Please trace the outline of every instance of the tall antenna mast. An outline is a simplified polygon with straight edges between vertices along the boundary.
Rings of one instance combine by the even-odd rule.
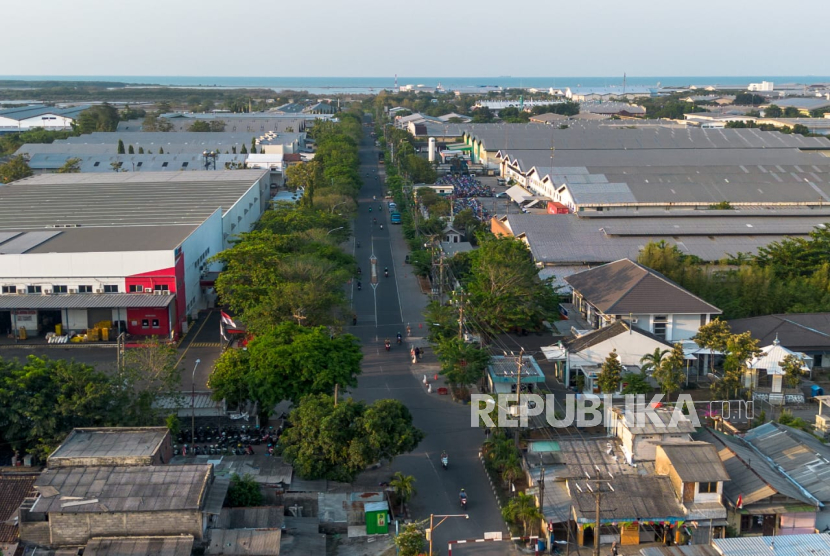
[[[395,74],[394,89],[395,87],[396,93],[398,89],[398,87],[397,74]]]
[[[625,94],[626,88],[626,77],[627,77],[625,73],[624,72],[623,89],[623,94]]]

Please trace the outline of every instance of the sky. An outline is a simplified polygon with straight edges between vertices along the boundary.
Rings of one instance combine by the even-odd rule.
[[[200,0],[146,0],[128,3],[118,0],[2,0],[2,19],[19,25],[5,24],[0,69],[2,75],[104,75],[281,76],[505,76],[679,76],[830,75],[826,26],[830,18],[830,0],[698,0],[692,3],[669,0],[593,0],[586,2],[555,0],[466,0],[262,0],[256,1]]]

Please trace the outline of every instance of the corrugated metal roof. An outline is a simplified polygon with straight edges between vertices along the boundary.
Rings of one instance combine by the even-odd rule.
[[[193,465],[179,466],[106,467],[98,466],[51,469],[45,470],[34,484],[42,494],[38,499],[31,511],[35,513],[61,512],[66,513],[141,512],[160,510],[200,510],[208,486],[212,465]]]
[[[729,325],[733,333],[750,332],[753,338],[758,338],[760,345],[769,345],[777,336],[782,344],[799,351],[830,350],[830,313],[803,313],[801,314],[780,314],[730,320]]]
[[[94,538],[90,539],[83,551],[84,556],[190,556],[194,540],[193,536],[178,536],[160,537],[116,537]]]
[[[15,231],[49,228],[53,226],[112,227],[142,226],[150,230],[154,226],[199,225],[220,208],[226,212],[267,174],[268,170],[219,170],[210,172],[144,172],[56,174],[44,174],[17,181],[0,188],[0,229]],[[38,211],[30,210],[35,205]]]
[[[97,308],[165,308],[175,299],[175,294],[165,294],[161,295],[120,293],[114,294],[83,294],[22,295],[10,294],[0,295],[0,309],[74,309]]]
[[[669,477],[659,476],[619,475],[613,478],[613,491],[604,490],[601,501],[602,515],[602,522],[610,522],[634,520],[650,521],[655,520],[684,519],[685,511],[678,503]],[[568,481],[568,487],[574,503],[574,510],[579,523],[595,522],[596,499],[594,493],[586,488],[586,480],[573,479]],[[580,484],[581,491],[575,487]]]
[[[795,481],[823,503],[830,503],[830,448],[810,434],[787,426],[772,422],[750,430],[743,438],[759,452],[773,461]]]
[[[749,537],[713,539],[713,544],[723,556],[759,556],[768,554],[776,556],[824,556],[830,553],[830,537],[826,534],[806,534],[802,535],[787,535],[772,537]]]
[[[730,477],[723,465],[714,446],[705,442],[693,442],[689,443],[668,443],[658,446],[658,451],[663,450],[680,478],[685,483],[728,481]]]
[[[263,506],[259,507],[223,508],[214,526],[219,529],[280,529],[285,521],[284,510],[284,506]]]
[[[639,553],[643,556],[724,556],[713,548],[705,545],[693,545],[689,546],[655,547],[642,548]]]
[[[280,529],[239,529],[235,530],[214,529],[210,531],[210,543],[205,552],[208,555],[241,556],[279,556],[281,533]]]
[[[705,428],[693,435],[695,439],[711,443],[715,446],[731,480],[724,482],[724,496],[734,506],[737,502],[738,497],[742,495],[742,501],[745,508],[776,494],[780,494],[803,504],[814,505],[816,504],[780,471],[775,468],[763,457],[754,451],[743,439],[730,436]]]
[[[151,456],[159,450],[164,439],[170,433],[166,427],[107,427],[105,428],[79,428],[73,429],[63,442],[49,457],[49,461],[64,458],[83,458],[147,456]]]

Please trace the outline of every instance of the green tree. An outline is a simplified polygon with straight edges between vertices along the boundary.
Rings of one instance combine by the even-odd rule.
[[[76,127],[79,132],[83,134],[87,134],[95,132],[115,132],[120,118],[117,109],[106,103],[100,105],[96,105],[81,112],[78,116],[76,123]]]
[[[401,505],[401,514],[404,514],[405,510],[405,504],[417,493],[414,484],[416,482],[414,477],[410,475],[405,475],[401,472],[396,472],[391,480],[389,484],[394,490],[397,498]]]
[[[669,355],[664,359],[660,363],[654,370],[652,375],[660,386],[662,393],[667,396],[667,401],[671,401],[671,394],[680,390],[684,376],[683,371],[685,360],[685,354],[681,343],[675,343]]]
[[[521,240],[511,237],[481,236],[478,249],[470,253],[471,274],[464,285],[468,295],[470,309],[478,322],[485,326],[485,333],[494,334],[501,330],[515,327],[534,328],[540,326],[543,320],[556,317],[558,303],[558,296],[550,280],[541,280],[529,250]]]
[[[395,544],[399,551],[399,556],[422,556],[426,545],[425,529],[423,523],[409,523],[404,526],[403,531],[395,537]]]
[[[159,149],[158,154],[164,154],[163,146],[162,148],[160,145]]]
[[[192,132],[211,132],[210,124],[208,122],[200,120],[195,120],[187,129],[187,131]]]
[[[488,123],[492,122],[495,118],[495,116],[489,108],[485,106],[485,107],[476,108],[473,112],[472,123]]]
[[[240,154],[248,154],[248,152],[247,148],[245,144],[242,144],[240,151]]]
[[[227,349],[218,358],[209,377],[207,385],[211,390],[211,398],[218,401],[225,400],[229,407],[240,407],[250,399],[250,350],[236,349]]]
[[[23,155],[18,155],[13,157],[6,162],[0,165],[0,182],[5,183],[9,183],[33,175],[33,172],[28,164],[27,158]]]
[[[119,139],[118,141],[117,148],[117,154],[126,154],[125,147],[123,140]]]
[[[169,132],[173,130],[174,126],[170,121],[165,118],[158,117],[157,115],[152,114],[148,114],[144,119],[142,123],[142,131],[149,132]]]
[[[246,507],[259,506],[263,504],[264,499],[259,485],[251,475],[245,474],[243,477],[235,473],[231,477],[231,483],[228,489],[227,498],[228,506],[233,507]]]
[[[176,413],[172,413],[167,416],[165,420],[165,424],[169,431],[172,438],[177,438],[181,430],[181,423]]]
[[[81,158],[70,158],[65,161],[63,166],[57,170],[57,173],[76,173],[80,172],[80,166]]]
[[[423,437],[423,433],[412,425],[411,415],[406,407],[394,400],[380,400],[371,406],[349,399],[339,401],[335,407],[333,397],[326,395],[311,395],[304,398],[291,413],[289,419],[291,426],[282,434],[283,456],[301,477],[312,479],[322,478],[350,482],[364,469],[384,457],[412,451]],[[379,423],[378,418],[396,423],[384,423],[384,430],[395,430],[405,433],[402,438],[391,438],[385,433],[377,434],[371,429]],[[367,413],[382,401],[382,407],[375,408],[375,415],[367,417]]]
[[[622,393],[627,395],[646,394],[652,393],[654,389],[651,385],[641,373],[627,373],[622,376],[621,381],[623,385]]]
[[[784,372],[784,382],[788,388],[797,388],[800,383],[802,375],[802,369],[804,365],[802,361],[797,355],[789,354],[782,361],[781,367]]]
[[[128,150],[128,154],[135,154],[134,148],[133,145],[129,145]]]
[[[250,392],[264,410],[269,411],[282,400],[289,400],[297,404],[303,396],[311,394],[332,393],[337,383],[342,387],[353,387],[357,385],[356,377],[361,371],[360,365],[362,354],[357,338],[349,334],[332,335],[327,327],[306,327],[290,322],[283,322],[256,337],[247,345],[250,356]]]
[[[139,342],[135,346],[125,350],[120,375],[124,392],[129,394],[131,399],[129,421],[135,423],[152,424],[152,405],[158,398],[176,396],[180,390],[181,380],[181,371],[176,367],[179,357],[175,345],[154,336]]]
[[[411,180],[416,183],[425,183],[430,184],[435,183],[437,175],[431,163],[426,159],[415,154],[411,154],[406,157],[404,165],[406,171],[409,175]]]
[[[757,339],[751,337],[750,331],[739,334],[733,334],[728,336],[725,347],[724,372],[723,378],[713,383],[711,388],[717,396],[737,396],[741,386],[741,380],[747,369],[747,361],[760,353]]]
[[[226,125],[224,121],[220,120],[212,120],[210,123],[210,132],[224,132]]]
[[[774,104],[772,104],[764,109],[764,113],[765,117],[772,118],[776,118],[781,117],[783,112],[781,108]]]
[[[143,147],[140,146],[138,150],[138,154],[145,154],[144,151]]]
[[[511,499],[502,509],[502,515],[505,520],[514,523],[521,524],[523,528],[523,537],[527,537],[533,533],[535,524],[540,522],[543,517],[541,512],[536,503],[535,497],[524,493],[519,493],[516,497]]]
[[[614,393],[618,389],[620,382],[623,369],[615,349],[613,350],[605,360],[601,367],[601,371],[597,378],[597,383],[603,393]]]
[[[801,111],[796,107],[790,106],[785,108],[782,115],[786,118],[797,118],[801,117]]]
[[[714,352],[723,353],[726,348],[726,344],[731,332],[728,324],[719,318],[715,318],[708,323],[700,327],[696,335],[692,338],[695,343],[702,348],[710,350],[710,361],[712,373],[714,371]]]
[[[145,117],[146,113],[144,109],[136,109],[132,108],[127,104],[124,109],[120,112],[119,117],[120,121],[125,121],[137,119]]]
[[[441,374],[445,376],[450,385],[464,387],[474,384],[484,376],[484,372],[491,359],[490,354],[476,345],[468,343],[456,336],[442,340],[435,348],[441,367]]]
[[[662,349],[658,347],[652,353],[643,355],[640,360],[640,365],[642,372],[648,375],[653,374],[660,366],[664,358],[670,351],[669,349]]]

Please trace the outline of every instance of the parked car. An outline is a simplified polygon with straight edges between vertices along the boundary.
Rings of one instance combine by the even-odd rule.
[[[397,212],[393,212],[391,215],[391,223],[394,224],[400,224],[402,223],[401,214]]]

